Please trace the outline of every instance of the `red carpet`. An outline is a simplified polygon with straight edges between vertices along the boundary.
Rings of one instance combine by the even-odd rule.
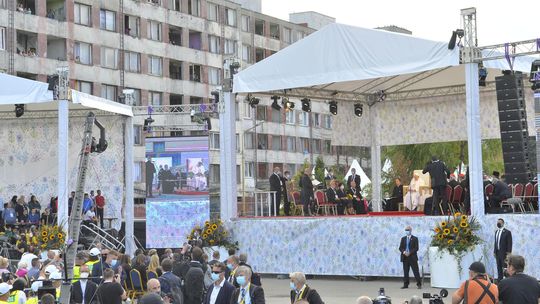
[[[373,216],[389,216],[394,217],[399,216],[397,217],[412,216],[424,216],[424,213],[416,211],[415,212],[407,211],[391,211],[387,212],[370,212],[369,214],[351,215],[342,215],[334,216],[336,215],[314,216],[310,217],[300,216],[280,216],[276,217],[260,216],[242,216],[239,218],[254,219],[295,219],[316,218],[320,219],[327,218],[357,218]]]

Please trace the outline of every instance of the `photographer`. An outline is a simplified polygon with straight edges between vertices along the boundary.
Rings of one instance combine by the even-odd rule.
[[[103,277],[104,281],[99,287],[97,291],[97,295],[98,301],[103,304],[121,304],[127,297],[126,293],[120,284],[118,275],[115,276],[114,272],[111,268],[107,268],[103,270]]]
[[[469,273],[470,279],[461,284],[460,288],[452,295],[452,304],[458,304],[465,300],[465,303],[490,304],[498,304],[498,290],[496,285],[489,282],[486,273],[484,264],[480,262],[473,262],[469,268]]]
[[[540,285],[536,279],[523,273],[525,265],[525,261],[524,257],[517,255],[510,255],[507,259],[508,266],[507,270],[509,277],[508,277],[499,282],[500,300],[505,304],[511,304],[515,303],[524,304],[533,304],[540,303]]]

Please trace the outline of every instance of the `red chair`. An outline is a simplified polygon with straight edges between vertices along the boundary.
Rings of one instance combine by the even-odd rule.
[[[527,183],[525,186],[523,201],[524,205],[528,206],[529,207],[529,211],[534,212],[534,210],[532,206],[533,195],[534,189],[534,185],[531,183]]]
[[[531,210],[534,214],[535,210],[538,208],[539,203],[538,198],[539,200],[538,193],[538,183],[535,183],[533,187],[533,193],[531,203]]]
[[[445,191],[446,199],[448,203],[450,209],[454,214],[453,210],[453,207],[451,203],[452,196],[453,190],[451,186],[450,185],[446,185]],[[441,212],[442,215],[445,215],[445,213],[443,209],[442,204],[439,203],[439,205]]]
[[[325,215],[328,215],[330,210],[336,215],[337,213],[337,206],[338,205],[329,203],[327,200],[325,192],[321,191],[322,190],[317,190],[315,193],[315,198],[317,203],[316,210],[316,214],[322,208],[323,211]]]
[[[523,194],[524,188],[523,184],[519,183],[518,183],[513,186],[512,197],[501,202],[501,207],[506,206],[507,206],[511,207],[513,212],[517,211],[516,210],[516,205],[518,206],[521,212],[525,212],[525,209],[523,203]]]
[[[452,200],[451,200],[449,205],[450,205],[453,212],[454,214],[456,210],[455,208],[454,210],[455,204],[457,204],[457,210],[462,210],[463,208],[462,202],[463,188],[459,185],[458,185],[454,187],[453,191],[453,195]]]
[[[294,206],[291,206],[291,210],[293,211],[293,215],[295,215],[299,214],[304,215],[303,206],[302,202],[301,201],[301,196],[300,192],[296,191],[295,190],[292,194],[293,202]]]

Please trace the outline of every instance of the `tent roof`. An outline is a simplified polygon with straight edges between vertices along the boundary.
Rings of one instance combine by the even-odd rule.
[[[0,82],[2,85],[0,88],[0,112],[13,112],[13,104],[26,104],[27,111],[52,111],[57,110],[57,104],[53,99],[52,91],[48,91],[48,84],[41,82],[27,79],[2,73],[0,73]],[[96,109],[127,116],[134,116],[131,107],[123,104],[77,91],[71,90],[72,99],[69,105],[71,110],[90,108]]]

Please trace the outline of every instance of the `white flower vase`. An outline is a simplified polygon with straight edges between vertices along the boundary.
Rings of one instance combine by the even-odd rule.
[[[208,261],[212,260],[212,256],[213,252],[218,251],[220,254],[220,261],[222,261],[228,258],[228,251],[225,247],[221,246],[213,246],[209,247],[204,247],[203,250],[208,256]]]
[[[439,247],[429,247],[429,262],[431,281],[431,287],[442,288],[459,288],[462,282],[469,279],[469,272],[468,268],[472,262],[481,260],[483,256],[480,248],[476,245],[472,250],[465,253],[461,259],[460,265],[456,256],[451,254],[446,250],[439,250]],[[461,269],[461,273],[459,273],[459,269]]]

